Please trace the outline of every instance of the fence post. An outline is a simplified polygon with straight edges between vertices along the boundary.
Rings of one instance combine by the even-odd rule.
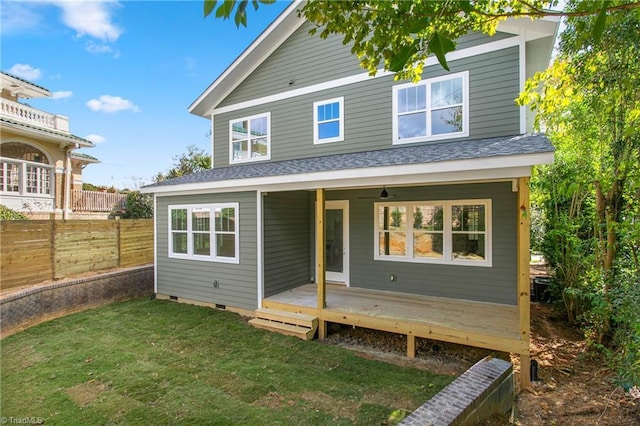
[[[116,228],[117,248],[118,252],[117,253],[117,263],[118,267],[121,267],[122,256],[121,255],[122,251],[121,244],[121,226],[120,217],[116,215],[115,219],[116,223]]]
[[[52,275],[51,279],[57,279],[57,273],[56,250],[56,222],[55,215],[52,215],[50,220],[51,224],[50,238],[51,252],[51,262],[52,266],[51,271]]]

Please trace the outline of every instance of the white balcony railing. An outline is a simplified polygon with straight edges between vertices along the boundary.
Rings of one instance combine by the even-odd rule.
[[[63,132],[69,132],[69,121],[67,117],[48,113],[28,106],[23,104],[5,99],[0,99],[0,113],[2,116],[39,127],[57,130]]]

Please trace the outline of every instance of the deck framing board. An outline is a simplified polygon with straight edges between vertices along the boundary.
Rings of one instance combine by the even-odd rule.
[[[317,290],[315,284],[310,284],[264,299],[263,306],[270,308],[318,316],[320,322],[331,322],[443,341],[520,354],[528,352],[528,342],[520,338],[520,318],[517,306],[413,295],[331,285],[327,285],[327,308],[317,309]]]

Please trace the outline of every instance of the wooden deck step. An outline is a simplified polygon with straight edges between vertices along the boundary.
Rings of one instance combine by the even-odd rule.
[[[284,334],[298,337],[304,340],[312,340],[318,327],[318,321],[317,317],[301,314],[265,308],[261,308],[255,311],[256,317],[248,322],[255,327]]]

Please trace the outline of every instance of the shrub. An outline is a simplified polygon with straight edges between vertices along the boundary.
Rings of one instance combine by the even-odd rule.
[[[28,220],[28,217],[22,213],[13,210],[1,204],[0,205],[0,220]]]
[[[153,218],[154,211],[153,202],[153,196],[150,194],[143,194],[138,191],[133,191],[126,195],[125,210],[123,218],[128,219]]]

